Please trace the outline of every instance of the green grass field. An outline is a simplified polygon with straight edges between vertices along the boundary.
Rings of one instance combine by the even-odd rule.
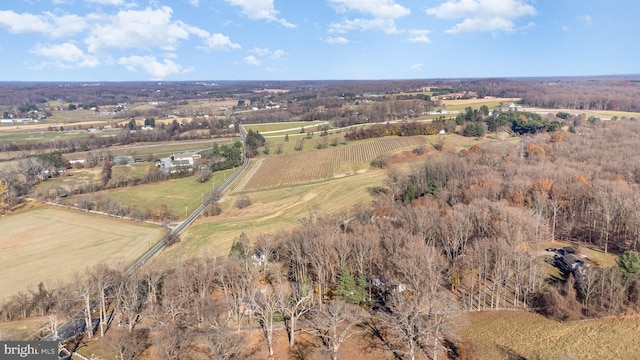
[[[0,278],[1,298],[6,299],[17,292],[37,289],[38,283],[42,281],[50,286],[59,280],[65,280],[76,271],[81,271],[104,260],[114,265],[131,262],[141,255],[162,236],[164,229],[157,226],[118,219],[100,215],[68,210],[62,208],[46,206],[38,206],[31,209],[4,216],[0,220]]]
[[[181,237],[181,242],[161,255],[164,261],[179,257],[201,255],[204,250],[211,256],[226,256],[234,240],[243,232],[253,241],[259,234],[273,234],[279,231],[291,229],[299,225],[299,220],[310,215],[310,210],[315,209],[321,213],[347,211],[355,205],[361,203],[367,204],[373,199],[367,191],[367,187],[383,185],[387,173],[382,170],[371,170],[366,172],[320,183],[302,185],[270,190],[247,192],[252,204],[244,209],[237,209],[234,204],[240,194],[223,196],[220,203],[223,211],[219,216],[198,219]]]
[[[247,130],[253,130],[261,133],[265,133],[276,131],[291,130],[292,132],[296,132],[300,133],[302,128],[306,129],[305,130],[305,134],[308,131],[318,131],[318,127],[328,124],[326,121],[320,122],[300,121],[298,122],[272,123],[262,124],[258,124],[242,125]]]
[[[472,99],[450,100],[443,100],[443,103],[447,106],[443,107],[448,111],[459,111],[463,110],[467,107],[471,107],[473,109],[478,109],[485,104],[489,109],[493,109],[498,107],[501,105],[505,105],[512,102],[516,103],[522,99],[516,98],[497,98],[495,99]]]
[[[454,321],[458,328],[458,336],[463,339],[469,339],[476,347],[480,359],[624,359],[637,359],[640,352],[640,343],[637,338],[640,331],[640,317],[622,317],[563,323],[548,319],[535,313],[521,312],[492,311],[462,314]]]
[[[141,209],[155,209],[160,205],[164,204],[174,213],[183,219],[185,212],[190,213],[202,203],[203,196],[210,194],[213,189],[221,185],[236,169],[230,169],[213,173],[211,179],[204,183],[198,183],[193,176],[153,184],[141,185],[132,187],[110,190],[103,192],[111,198],[119,201],[125,206],[134,206]]]
[[[598,116],[598,115],[605,118],[609,118],[618,117],[618,119],[625,117],[628,119],[634,118],[636,119],[640,119],[640,113],[633,112],[613,111],[608,111],[604,110],[596,111],[595,110],[585,111],[571,110],[570,112],[580,113],[584,112],[590,115]]]
[[[0,132],[0,142],[11,142],[19,145],[29,143],[34,143],[54,141],[62,140],[65,141],[73,139],[85,139],[90,137],[91,133],[85,131],[79,132],[69,132],[47,131],[37,130],[39,131],[6,131]],[[98,132],[92,134],[97,137],[104,136],[115,136],[118,132]]]

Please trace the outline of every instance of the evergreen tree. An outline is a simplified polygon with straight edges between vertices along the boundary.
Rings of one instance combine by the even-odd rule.
[[[366,302],[367,289],[366,278],[362,275],[355,277],[350,274],[349,270],[345,267],[343,267],[338,278],[338,287],[335,291],[336,297],[340,298],[350,303],[361,305]]]

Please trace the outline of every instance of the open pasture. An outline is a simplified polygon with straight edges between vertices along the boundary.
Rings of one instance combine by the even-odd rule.
[[[458,334],[461,339],[469,339],[476,347],[479,359],[623,359],[636,359],[640,353],[640,343],[637,336],[640,331],[640,317],[620,317],[561,323],[534,313],[507,311],[490,311],[484,312],[461,314],[455,322],[459,324]]]
[[[228,177],[230,177],[236,169],[230,169],[228,170],[214,172],[210,180],[204,183],[200,183],[192,176],[158,183],[141,185],[131,187],[114,189],[102,192],[113,200],[120,202],[124,206],[134,206],[140,209],[146,209],[150,210],[157,209],[159,206],[166,205],[169,210],[182,218],[202,204],[203,199],[210,194],[216,188],[224,183]]]
[[[252,204],[244,209],[238,209],[234,203],[241,194],[225,195],[219,203],[222,209],[222,215],[197,219],[181,237],[181,241],[164,252],[159,261],[172,261],[177,257],[201,256],[205,252],[211,256],[227,256],[234,239],[244,232],[253,242],[260,234],[273,234],[300,226],[299,220],[310,216],[312,210],[319,214],[347,212],[357,204],[367,204],[373,199],[367,188],[375,186],[383,186],[387,175],[385,170],[372,169],[355,175],[312,184],[308,184],[248,192]]]
[[[88,138],[92,135],[96,137],[110,136],[114,136],[118,133],[115,131],[110,131],[91,133],[84,131],[65,132],[55,131],[48,131],[45,129],[38,129],[35,131],[31,129],[25,129],[23,126],[18,129],[14,129],[17,131],[0,131],[0,142],[6,142],[15,143],[19,145],[30,143],[38,143],[54,141],[65,141],[73,139],[84,139]]]
[[[0,277],[1,298],[6,299],[20,291],[35,290],[41,281],[47,286],[52,286],[57,281],[67,281],[74,272],[79,271],[103,261],[113,265],[126,264],[140,256],[160,239],[164,231],[161,227],[142,223],[138,223],[111,217],[48,206],[39,206],[28,210],[8,215],[0,218]]]
[[[305,133],[309,131],[319,131],[318,128],[325,125],[330,124],[326,121],[316,121],[312,122],[308,121],[300,121],[296,122],[274,123],[259,124],[243,125],[246,130],[253,130],[265,135],[271,133],[277,132],[278,133],[288,133],[292,132]],[[302,132],[302,128],[304,128],[305,132]]]
[[[102,166],[92,168],[74,169],[68,171],[65,175],[54,177],[40,183],[36,187],[36,191],[42,194],[46,194],[51,191],[57,189],[64,189],[68,193],[72,193],[74,189],[80,188],[89,184],[93,184],[97,186],[101,186],[101,176]],[[148,171],[150,167],[156,166],[151,163],[137,163],[130,165],[115,165],[112,169],[112,181],[118,181],[118,179],[137,178],[142,178]]]
[[[259,166],[255,171],[250,170],[247,174],[250,178],[243,178],[233,191],[237,192],[272,187],[293,185],[308,182],[325,180],[334,177],[338,177],[353,174],[362,169],[369,167],[369,162],[378,156],[413,147],[426,143],[425,137],[388,138],[364,141],[344,146],[332,147],[316,151],[281,155],[268,157],[251,165],[254,167]]]
[[[490,109],[498,107],[502,105],[506,106],[507,104],[512,103],[516,103],[520,101],[520,98],[495,98],[491,99],[469,99],[447,100],[442,100],[442,104],[444,104],[447,111],[460,111],[470,106],[474,109],[480,108],[481,106],[486,105]]]
[[[150,156],[163,157],[167,157],[175,153],[190,151],[194,151],[211,148],[214,142],[221,144],[232,142],[235,138],[215,138],[217,139],[197,140],[171,141],[158,143],[139,143],[128,145],[109,147],[108,152],[114,156],[122,155],[133,156],[139,159],[144,159]],[[82,159],[88,156],[90,152],[76,152],[69,154],[64,154],[65,158],[70,159]],[[101,150],[95,150],[96,153],[103,151]],[[105,149],[103,152],[106,153]]]

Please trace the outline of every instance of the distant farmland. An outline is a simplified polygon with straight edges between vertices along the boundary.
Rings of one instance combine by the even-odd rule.
[[[426,138],[417,136],[402,138],[387,138],[363,142],[308,152],[281,155],[268,157],[258,160],[234,189],[235,192],[280,186],[294,185],[314,181],[320,181],[353,173],[378,156],[391,153],[403,149],[408,149],[426,143]]]
[[[76,271],[81,271],[104,260],[115,266],[133,261],[161,238],[163,231],[161,227],[112,218],[105,216],[68,210],[61,208],[42,206],[33,209],[0,218],[0,271],[1,275],[0,280],[1,298],[7,299],[20,291],[37,290],[38,283],[42,281],[49,288],[59,280],[65,280]]]

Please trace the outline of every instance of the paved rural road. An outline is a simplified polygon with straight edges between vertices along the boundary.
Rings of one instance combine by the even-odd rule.
[[[227,181],[217,188],[210,198],[205,201],[202,205],[195,210],[183,221],[171,231],[170,235],[177,236],[199,217],[204,210],[208,207],[216,196],[221,193],[242,174],[247,167],[250,159],[245,153],[243,164],[234,173]],[[71,338],[86,331],[84,321],[74,321],[71,319],[58,327],[58,335],[55,340],[53,332],[42,339],[49,341],[57,340],[62,341]],[[142,256],[135,261],[126,272],[130,273],[138,270],[166,247],[165,241],[161,240],[152,247]],[[246,135],[242,127],[240,130],[243,146],[245,145]],[[73,318],[83,319],[83,311],[79,311]],[[98,304],[95,300],[91,305],[92,310],[97,308]],[[97,327],[97,319],[93,319],[93,327]]]

